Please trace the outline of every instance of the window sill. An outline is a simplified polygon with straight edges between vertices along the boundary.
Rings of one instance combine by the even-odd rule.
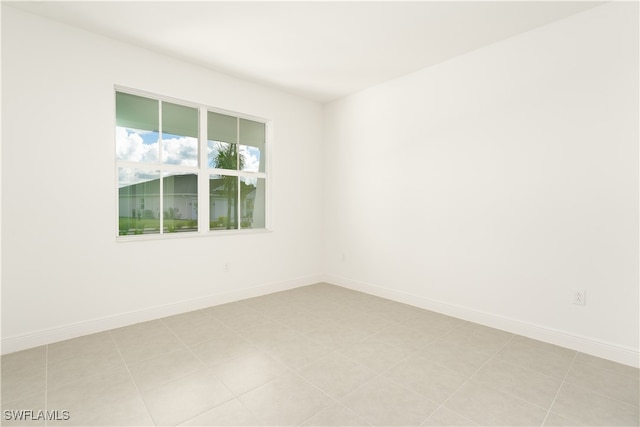
[[[142,241],[152,241],[182,239],[205,238],[223,236],[235,236],[257,234],[269,234],[274,231],[270,229],[243,229],[239,230],[222,230],[202,232],[183,232],[159,234],[149,234],[116,236],[116,242],[120,243],[124,243]]]

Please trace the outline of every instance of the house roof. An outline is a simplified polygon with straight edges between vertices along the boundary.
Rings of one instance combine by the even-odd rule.
[[[197,176],[193,174],[185,174],[183,175],[175,175],[170,177],[170,184],[169,193],[174,194],[197,194],[197,179],[192,179]],[[159,179],[155,179],[126,186],[120,187],[119,192],[121,196],[127,195],[131,196],[142,195],[159,195]],[[224,192],[224,188],[225,183],[224,178],[215,178],[209,180],[210,185],[209,190],[209,194],[218,194]],[[251,191],[256,191],[255,188]]]

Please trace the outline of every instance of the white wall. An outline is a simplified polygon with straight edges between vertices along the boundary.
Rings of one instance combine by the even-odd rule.
[[[2,4],[2,333],[4,353],[29,346],[214,303],[317,281],[321,270],[321,167],[322,109],[321,105],[254,84],[248,83],[16,10]],[[122,243],[116,243],[116,192],[114,162],[114,84],[174,97],[273,120],[272,206],[273,232],[249,235]],[[223,272],[224,262],[232,264],[230,273]]]
[[[2,353],[201,306],[313,282],[321,278],[629,363],[638,364],[638,4],[615,2],[348,97],[323,108],[317,104],[24,13],[2,4]],[[273,233],[124,243],[116,243],[116,195],[113,150],[114,83],[274,120],[273,174]],[[587,289],[587,305],[581,308],[570,303],[572,289]],[[223,264],[230,262],[233,271],[224,274]]]
[[[572,347],[628,363],[638,365],[638,114],[638,3],[616,3],[604,5],[329,104],[325,112],[325,265],[331,281]],[[587,305],[583,307],[570,304],[574,288],[587,290]]]

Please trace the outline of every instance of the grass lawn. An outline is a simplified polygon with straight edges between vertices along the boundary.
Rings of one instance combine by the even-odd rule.
[[[140,219],[128,217],[119,217],[119,234],[122,235],[159,233],[160,223],[160,219]],[[197,220],[177,219],[166,219],[163,221],[164,231],[167,232],[175,232],[182,231],[197,230]]]

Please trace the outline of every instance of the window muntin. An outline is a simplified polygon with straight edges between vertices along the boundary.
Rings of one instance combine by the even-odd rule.
[[[266,228],[266,188],[267,180],[265,163],[266,123],[238,116],[211,111],[203,106],[194,106],[116,90],[116,158],[118,178],[118,218],[119,235],[160,234],[187,232],[229,230]],[[208,205],[199,210],[199,201],[208,200]],[[200,150],[207,154],[200,162]],[[206,139],[201,141],[199,135],[206,135]],[[200,117],[206,117],[205,123],[201,123]],[[209,185],[203,188],[208,179]],[[205,221],[208,213],[209,221]]]

